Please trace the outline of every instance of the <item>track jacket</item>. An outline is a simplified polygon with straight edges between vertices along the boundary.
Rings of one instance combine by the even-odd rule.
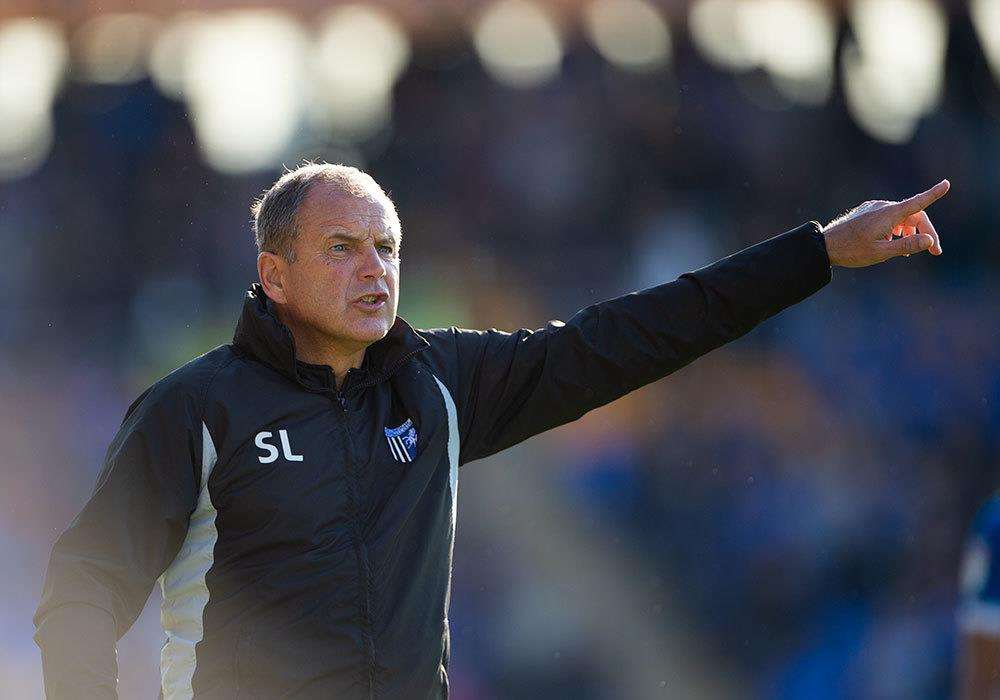
[[[132,625],[157,581],[162,589],[161,621],[167,638],[161,652],[162,695],[166,698],[444,698],[448,697],[449,605],[459,467],[571,420],[688,364],[825,286],[832,274],[819,224],[810,222],[663,285],[586,307],[565,323],[554,321],[538,331],[415,330],[399,317],[385,338],[367,348],[361,368],[351,370],[338,391],[330,368],[296,361],[293,339],[257,283],[247,293],[233,342],[198,357],[154,384],[130,406],[108,452],[91,498],[54,545],[35,622],[49,700],[116,698],[116,642]]]

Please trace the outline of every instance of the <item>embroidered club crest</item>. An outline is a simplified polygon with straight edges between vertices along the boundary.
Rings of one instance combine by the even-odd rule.
[[[391,454],[396,461],[405,462],[411,462],[415,459],[418,436],[411,419],[407,419],[403,424],[395,428],[384,427],[384,430]]]

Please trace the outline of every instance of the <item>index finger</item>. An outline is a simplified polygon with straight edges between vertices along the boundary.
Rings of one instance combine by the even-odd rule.
[[[921,211],[929,206],[938,199],[950,190],[950,182],[945,179],[923,192],[901,201],[894,206],[896,213],[902,217],[911,215]]]

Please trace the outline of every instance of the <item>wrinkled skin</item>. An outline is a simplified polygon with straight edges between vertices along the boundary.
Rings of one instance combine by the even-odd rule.
[[[398,301],[400,230],[385,201],[377,192],[365,197],[347,194],[330,183],[313,184],[297,213],[298,234],[293,243],[293,263],[278,254],[262,251],[258,257],[258,271],[265,292],[275,304],[278,316],[290,329],[295,341],[297,358],[307,362],[331,365],[339,384],[349,368],[360,366],[366,347],[385,336],[395,321]],[[385,294],[384,302],[377,308],[367,308],[356,303],[359,297],[372,293]]]

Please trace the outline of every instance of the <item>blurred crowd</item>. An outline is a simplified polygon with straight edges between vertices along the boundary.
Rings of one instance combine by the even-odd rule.
[[[930,212],[941,235],[944,256],[921,255],[862,270],[835,269],[830,286],[724,349],[523,449],[557,496],[635,550],[668,585],[687,627],[670,633],[690,636],[719,672],[739,681],[746,698],[936,698],[949,696],[955,649],[953,614],[961,546],[972,512],[995,486],[1000,459],[1000,313],[995,284],[1000,257],[994,205],[1000,190],[1000,94],[965,20],[951,24],[943,100],[906,145],[879,145],[852,123],[838,88],[829,104],[810,108],[786,104],[761,73],[731,74],[710,67],[681,37],[668,71],[639,75],[617,72],[584,43],[569,44],[559,79],[528,91],[505,87],[486,76],[470,48],[417,52],[396,86],[391,127],[364,143],[299,144],[287,165],[306,157],[356,164],[372,173],[396,201],[404,225],[400,314],[418,326],[535,327],[599,300],[667,280],[811,219],[824,223],[865,199],[899,199],[948,177],[953,191]],[[69,82],[55,104],[55,147],[38,173],[0,184],[0,243],[6,260],[0,280],[0,440],[4,454],[0,495],[0,553],[5,561],[0,612],[0,697],[40,697],[40,664],[31,625],[51,544],[86,499],[125,408],[145,387],[175,366],[230,338],[244,289],[256,277],[248,205],[279,174],[223,175],[203,165],[183,106],[143,81],[119,87]],[[488,526],[504,514],[464,509],[461,505],[451,612],[454,698],[611,698],[609,672],[569,611],[558,616]],[[159,622],[153,604],[119,648],[123,698],[156,696]],[[545,616],[570,631],[551,642]],[[463,472],[502,467],[492,461],[463,466]]]

